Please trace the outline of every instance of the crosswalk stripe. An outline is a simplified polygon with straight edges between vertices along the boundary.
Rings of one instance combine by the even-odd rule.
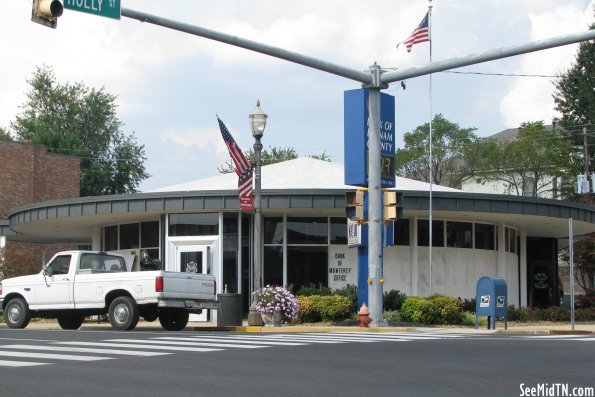
[[[370,338],[366,336],[362,336],[355,334],[349,335],[345,335],[329,334],[321,333],[319,334],[305,334],[300,336],[305,339],[329,340],[333,340],[349,342],[361,342],[366,343],[382,341],[395,341],[403,338]],[[283,339],[287,338],[291,338],[291,335],[279,335],[278,337]]]
[[[0,360],[0,367],[22,367],[35,366],[48,365],[49,363],[34,362],[14,361],[4,360]]]
[[[156,344],[176,345],[191,346],[223,347],[221,348],[230,347],[237,348],[254,349],[266,347],[261,345],[247,345],[228,343],[219,343],[201,342],[199,341],[195,342],[173,341],[149,340],[122,339],[121,339],[113,339],[108,342],[120,342],[133,343]]]
[[[54,351],[88,353],[108,354],[117,355],[146,356],[153,356],[166,355],[171,353],[159,352],[135,351],[130,350],[112,349],[83,348],[79,347],[57,346],[46,346],[24,345],[4,345],[3,348],[17,349],[22,350],[31,350]]]
[[[8,351],[0,350],[0,356],[27,358],[47,359],[58,360],[85,361],[92,361],[107,360],[112,359],[109,357],[88,356],[80,355],[74,355],[54,354],[46,353],[24,352]]]
[[[186,338],[182,337],[159,337],[154,339],[161,340],[173,340],[192,341],[215,342],[225,342],[230,340],[234,341],[238,340],[245,344],[252,344],[267,345],[296,346],[305,345],[305,343],[289,342],[284,341],[258,340],[245,340],[233,338],[225,337],[210,337],[206,338],[201,336],[197,336],[193,337]]]
[[[262,336],[242,336],[230,335],[229,338],[234,340],[239,339],[245,338],[249,338],[253,340],[266,341],[284,341],[299,342],[311,344],[317,344],[315,343],[326,344],[337,344],[346,343],[350,342],[346,340],[332,339],[326,338],[328,339],[316,338],[308,337],[302,334],[296,335],[290,334],[292,335],[284,335]]]
[[[132,348],[138,349],[161,350],[179,351],[194,352],[205,352],[218,351],[223,349],[215,348],[184,347],[180,346],[163,346],[151,344],[131,343],[121,343],[99,342],[87,342],[67,341],[65,342],[57,342],[57,344],[72,345],[90,346],[109,347]]]

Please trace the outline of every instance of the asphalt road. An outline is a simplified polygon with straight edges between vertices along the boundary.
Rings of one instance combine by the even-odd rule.
[[[417,334],[355,334],[337,333],[315,334],[243,334],[224,332],[118,332],[107,329],[76,331],[52,330],[18,330],[0,329],[0,396],[144,396],[296,396],[514,396],[529,395],[527,388],[560,384],[572,387],[595,387],[595,336],[517,336],[458,334],[439,335]]]

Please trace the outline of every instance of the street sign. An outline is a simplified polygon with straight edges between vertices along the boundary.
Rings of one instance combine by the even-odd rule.
[[[109,18],[120,19],[121,15],[121,0],[63,0],[63,4],[64,8]]]

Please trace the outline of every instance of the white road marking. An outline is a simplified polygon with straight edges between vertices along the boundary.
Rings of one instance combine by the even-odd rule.
[[[121,355],[144,356],[153,356],[166,355],[171,353],[159,352],[135,351],[131,350],[111,349],[84,348],[80,347],[56,346],[18,345],[4,345],[3,348],[17,349],[22,350],[31,350],[52,351],[71,352],[104,354]]]
[[[107,347],[136,348],[135,349],[163,350],[195,352],[203,352],[218,351],[223,349],[211,348],[199,348],[176,346],[160,346],[152,344],[140,344],[142,343],[146,343],[146,341],[141,341],[141,343],[122,343],[100,342],[84,342],[69,341],[65,342],[57,342],[57,344],[86,346]],[[124,339],[125,342],[129,340]]]

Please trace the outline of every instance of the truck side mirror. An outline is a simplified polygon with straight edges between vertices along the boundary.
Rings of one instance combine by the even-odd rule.
[[[53,275],[53,268],[47,265],[45,265],[42,271],[43,275],[52,277],[51,276]]]

